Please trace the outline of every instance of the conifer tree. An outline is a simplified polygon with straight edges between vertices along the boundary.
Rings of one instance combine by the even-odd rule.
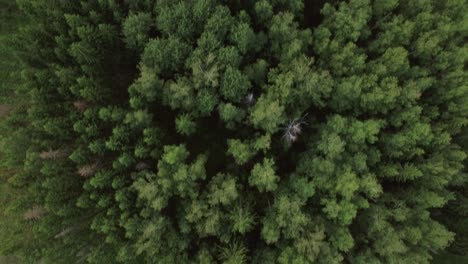
[[[468,97],[466,63],[466,0],[433,0],[381,1],[358,0],[309,2],[298,0],[225,1],[217,0],[35,1],[17,0],[18,4],[33,23],[23,29],[16,41],[19,56],[23,62],[22,85],[15,89],[27,105],[14,110],[5,123],[11,133],[2,139],[4,164],[19,169],[8,181],[23,193],[14,206],[23,211],[24,221],[32,226],[35,244],[22,253],[23,260],[61,263],[380,263],[427,263],[455,239],[454,249],[465,246],[450,222],[439,215],[448,212],[463,216],[466,184],[466,147],[460,138],[468,121]]]

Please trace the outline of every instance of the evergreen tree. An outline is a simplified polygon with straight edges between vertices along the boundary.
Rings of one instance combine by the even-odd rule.
[[[466,22],[467,5],[465,0],[319,1],[313,4],[299,0],[224,1],[216,0],[34,1],[16,0],[31,22],[16,39],[17,53],[23,64],[22,84],[14,89],[23,102],[3,123],[9,133],[2,138],[2,163],[17,170],[8,180],[22,194],[14,203],[32,229],[34,243],[19,253],[25,262],[72,263],[306,263],[426,263],[455,239],[454,250],[464,248],[463,234],[440,216],[440,211],[465,216],[466,151],[462,138],[468,121]]]

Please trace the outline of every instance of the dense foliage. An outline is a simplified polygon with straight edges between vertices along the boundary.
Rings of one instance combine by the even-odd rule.
[[[22,83],[16,90],[23,103],[10,115],[6,125],[10,132],[2,138],[3,165],[18,168],[8,181],[25,194],[16,199],[16,208],[24,208],[23,220],[33,224],[33,242],[23,245],[25,262],[66,263],[259,263],[429,263],[431,255],[447,247],[456,234],[441,214],[450,212],[462,218],[467,215],[465,155],[461,131],[468,122],[467,25],[468,6],[466,0],[352,0],[346,1],[254,0],[83,0],[79,1],[17,0],[19,5],[32,22],[15,41],[23,62]],[[468,246],[457,237],[461,248]]]

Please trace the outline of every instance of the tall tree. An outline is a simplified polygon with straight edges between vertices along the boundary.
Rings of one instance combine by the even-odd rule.
[[[463,169],[466,152],[457,140],[468,120],[468,97],[466,65],[466,0],[319,1],[312,5],[306,1],[136,0],[114,1],[17,1],[33,23],[24,29],[17,40],[18,54],[24,64],[23,85],[15,90],[24,98],[27,109],[10,116],[8,126],[18,129],[2,140],[9,163],[22,169],[9,180],[24,193],[16,206],[24,211],[24,220],[33,226],[35,243],[24,259],[48,262],[137,263],[428,263],[434,254],[448,246],[456,234],[438,222],[437,210],[458,197],[446,210],[453,211],[464,197],[462,192],[453,193],[467,185]]]

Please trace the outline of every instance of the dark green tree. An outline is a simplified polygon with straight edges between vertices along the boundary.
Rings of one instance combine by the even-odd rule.
[[[16,39],[17,53],[23,64],[21,87],[14,88],[23,101],[3,125],[11,132],[2,139],[2,163],[17,170],[8,180],[21,194],[14,206],[25,215],[23,221],[31,225],[35,243],[20,253],[25,262],[158,263],[427,263],[455,239],[454,249],[463,248],[462,233],[439,214],[446,212],[465,217],[466,179],[463,131],[468,122],[466,15],[468,8],[465,0],[348,1],[228,1],[214,0],[34,1],[18,0],[18,4],[32,22]]]

